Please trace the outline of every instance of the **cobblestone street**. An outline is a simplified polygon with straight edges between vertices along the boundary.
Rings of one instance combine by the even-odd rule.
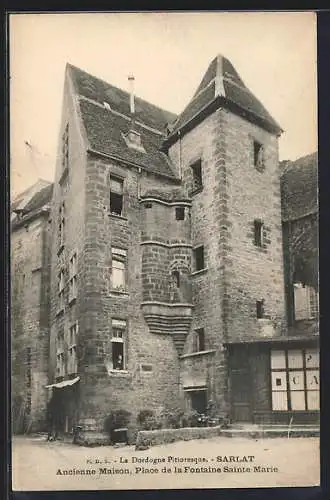
[[[226,488],[298,486],[315,486],[319,484],[319,440],[315,438],[282,438],[258,440],[222,437],[197,441],[179,442],[167,445],[154,447],[145,451],[135,451],[134,447],[106,447],[88,448],[80,447],[61,441],[47,442],[43,436],[13,438],[13,489],[24,491],[59,490],[163,489],[174,488]],[[230,456],[238,457],[242,462],[233,461]],[[263,471],[268,467],[268,472]]]

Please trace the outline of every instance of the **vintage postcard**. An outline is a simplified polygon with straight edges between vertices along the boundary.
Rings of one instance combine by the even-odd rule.
[[[10,14],[10,55],[11,203],[11,328],[12,487],[14,491],[243,488],[319,485],[318,166],[317,140],[316,15],[310,12],[246,13],[201,12],[113,13]]]

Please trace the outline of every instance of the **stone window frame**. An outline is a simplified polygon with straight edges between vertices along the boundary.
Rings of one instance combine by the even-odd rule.
[[[110,172],[109,179],[110,189],[110,193],[109,198],[110,196],[109,205],[109,214],[115,217],[125,217],[124,214],[124,185],[125,179],[119,175]],[[112,205],[111,198],[114,199],[119,199],[120,196],[120,200],[121,206],[120,213],[117,212],[112,210]],[[117,183],[121,185],[121,188],[117,189],[114,184]]]
[[[111,267],[110,286],[111,292],[115,292],[127,293],[128,281],[128,265],[127,252],[127,248],[116,247],[112,246],[111,249]],[[113,277],[114,261],[120,264],[124,264],[123,274],[124,278],[124,285],[114,286]]]
[[[265,144],[261,141],[254,137],[253,136],[252,141],[252,142],[253,165],[256,170],[261,173],[265,170]]]
[[[192,274],[200,273],[207,270],[205,255],[205,246],[202,244],[198,244],[192,248],[193,256],[193,270]],[[203,254],[202,258],[203,262],[203,266],[197,269],[196,252],[200,249],[202,249]]]
[[[171,275],[173,286],[173,288],[180,289],[180,281],[181,275],[180,277],[180,272],[178,269],[174,269],[171,271]]]
[[[319,411],[319,406],[311,408],[308,397],[311,392],[320,394],[319,383],[319,352],[318,348],[312,347],[284,347],[282,348],[272,348],[270,352],[270,372],[271,408],[273,412],[280,411],[290,412],[295,411]],[[304,392],[304,401],[303,408],[297,408],[293,403],[293,393]],[[317,377],[318,389],[308,389],[308,382],[310,382],[309,373]],[[272,360],[272,353],[281,352],[283,362],[274,366]],[[279,408],[280,404],[274,405],[274,393],[286,394],[282,401],[283,405]],[[317,352],[318,363],[308,366],[309,357],[311,352]],[[301,386],[296,389],[290,387],[297,382],[298,379],[297,386],[299,383],[298,375],[302,378]],[[297,353],[301,354],[301,359],[302,363],[297,363],[298,358],[294,358],[293,353]]]
[[[59,213],[58,232],[58,253],[59,253],[64,249],[65,241],[65,202],[61,201],[59,209]]]
[[[78,276],[78,270],[77,265],[78,257],[77,250],[73,251],[71,256],[69,260],[69,304],[70,304],[75,300],[77,299],[78,287],[77,288]]]
[[[263,299],[259,299],[257,300],[256,301],[256,315],[257,319],[265,319],[265,300]]]
[[[65,343],[64,338],[64,331],[65,330],[61,329],[57,332],[56,341],[56,378],[61,378],[65,376],[66,374],[65,352],[64,343]]]
[[[300,283],[293,283],[294,295],[294,321],[300,321],[317,319],[319,315],[319,297],[318,290],[311,286]],[[304,296],[306,307],[304,311],[304,316],[297,317],[297,308],[296,310],[297,295],[298,289],[300,292],[304,290],[305,298]]]
[[[193,345],[193,352],[195,353],[204,352],[205,350],[205,328],[203,327],[199,327],[194,330]]]
[[[257,218],[256,220],[255,218],[253,222],[254,226],[254,245],[259,248],[263,248],[264,244],[264,234],[263,236],[264,228],[264,223],[262,219]]]
[[[185,220],[185,206],[176,206],[175,209],[175,217],[177,221],[181,221]]]
[[[65,271],[64,267],[61,267],[58,273],[58,313],[64,310],[65,302]]]
[[[191,193],[189,194],[193,195],[197,194],[202,191],[204,187],[203,180],[203,160],[201,156],[193,160],[189,165],[191,173],[192,179],[192,186]],[[198,170],[200,172],[197,172],[197,168]]]
[[[128,327],[128,323],[127,319],[115,317],[111,318],[111,337],[110,341],[111,347],[111,360],[112,366],[111,371],[116,372],[126,372],[127,368],[127,349]],[[120,344],[122,347],[121,353],[117,356],[121,355],[122,357],[121,368],[117,363],[115,368],[114,352],[113,348],[114,344],[118,346],[118,348]]]
[[[31,388],[32,384],[32,350],[31,346],[27,346],[25,349],[26,365],[26,386],[27,388]]]
[[[68,358],[67,371],[69,375],[77,374],[78,370],[77,357],[77,339],[79,328],[79,324],[77,319],[69,328],[68,345],[67,344]]]

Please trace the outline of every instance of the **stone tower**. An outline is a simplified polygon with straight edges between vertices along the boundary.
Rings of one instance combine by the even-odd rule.
[[[191,277],[192,294],[194,307],[191,332],[186,343],[185,352],[181,360],[181,391],[196,408],[202,408],[211,398],[222,412],[227,412],[230,397],[227,386],[229,366],[225,347],[227,343],[279,336],[285,331],[285,319],[279,170],[278,165],[278,139],[281,129],[261,104],[247,88],[230,62],[220,55],[212,61],[191,101],[176,122],[165,143],[169,157],[181,173],[183,190],[191,197],[191,235],[193,267]],[[196,349],[196,342],[203,345]]]

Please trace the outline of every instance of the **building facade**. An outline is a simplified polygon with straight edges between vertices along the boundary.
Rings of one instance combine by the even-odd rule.
[[[48,220],[53,187],[51,183],[44,181],[38,181],[35,185],[14,200],[11,207],[11,312],[11,347],[12,383],[11,387],[12,397],[12,420],[13,432],[18,433],[46,429],[46,412],[48,397],[48,391],[46,387],[49,379],[48,362],[49,358],[50,282],[50,231]]]
[[[296,415],[308,420],[318,418],[317,395],[309,388],[317,375],[317,336],[306,330],[302,335],[293,334],[290,309],[294,274],[290,266],[293,243],[281,197],[286,199],[284,167],[278,162],[278,140],[282,129],[249,90],[229,61],[218,55],[210,64],[195,94],[181,115],[175,116],[70,65],[66,67],[61,125],[51,212],[51,267],[49,367],[50,373],[48,384],[61,411],[61,429],[69,433],[76,424],[102,432],[107,417],[114,410],[125,410],[130,413],[129,427],[134,429],[139,412],[146,408],[158,413],[177,410],[206,412],[211,402],[219,416],[228,416],[234,422],[284,421]],[[293,395],[293,384],[299,386]]]

